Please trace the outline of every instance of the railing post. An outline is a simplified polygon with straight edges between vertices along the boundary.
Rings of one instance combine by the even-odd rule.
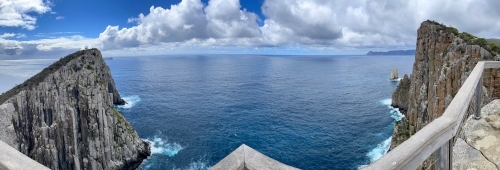
[[[477,85],[475,95],[476,93],[476,112],[474,114],[474,119],[479,120],[481,117],[481,108],[482,92],[482,74],[481,74]]]
[[[436,170],[448,170],[452,169],[452,150],[453,138],[447,142],[440,147],[435,153],[436,157],[436,165],[435,163]]]

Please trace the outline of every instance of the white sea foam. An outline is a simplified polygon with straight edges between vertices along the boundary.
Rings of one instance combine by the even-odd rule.
[[[391,109],[390,112],[390,116],[397,121],[399,121],[405,116],[399,111],[400,110],[391,106],[392,102],[392,99],[388,98],[390,99],[384,99],[380,101],[382,104],[387,106]]]
[[[117,106],[118,108],[123,109],[129,109],[133,107],[141,100],[139,96],[137,95],[131,95],[133,96],[128,96],[121,98],[126,101],[127,104],[121,106]]]
[[[180,144],[176,143],[169,143],[169,141],[161,138],[157,136],[155,136],[152,140],[148,139],[143,139],[151,144],[151,153],[154,154],[162,154],[171,157],[173,157],[184,148]]]
[[[370,164],[376,161],[386,154],[388,151],[390,147],[392,139],[392,136],[378,144],[377,146],[368,153],[365,155],[370,158]],[[359,164],[358,169],[361,169],[369,165],[360,165]]]
[[[372,163],[379,159],[387,153],[390,147],[391,142],[392,138],[393,137],[389,137],[389,138],[385,140],[378,144],[376,148],[372,149],[366,156],[370,158],[371,163]]]
[[[390,114],[391,112],[391,117],[397,121],[399,121],[403,118],[406,117],[398,110],[400,109],[394,108],[390,106],[391,109]]]
[[[366,156],[370,158],[370,163],[372,163],[379,159],[387,153],[389,149],[391,144],[392,136],[378,144],[377,145],[376,147],[369,152],[368,152]],[[392,100],[391,98],[387,99],[380,100],[381,105],[386,105],[390,110],[390,116],[397,121],[400,121],[404,116],[398,109],[391,106]],[[368,165],[362,165],[358,166],[358,169],[360,169],[367,166]],[[377,136],[381,135],[380,132]]]
[[[399,81],[403,78],[396,78],[398,79],[390,80],[391,81],[399,82]]]
[[[380,101],[383,105],[391,106],[390,105],[392,104],[392,99],[390,98],[388,99],[384,99]]]

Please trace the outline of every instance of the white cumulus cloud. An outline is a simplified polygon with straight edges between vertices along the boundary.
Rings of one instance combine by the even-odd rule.
[[[102,42],[103,49],[116,49],[132,47],[137,47],[141,45],[151,45],[165,43],[185,42],[201,40],[206,40],[212,38],[217,39],[232,38],[245,38],[258,37],[261,35],[259,27],[257,23],[257,15],[242,9],[239,0],[211,0],[206,7],[200,0],[182,0],[179,4],[171,5],[169,9],[165,9],[161,7],[157,7],[151,6],[150,13],[145,15],[141,13],[137,18],[129,18],[127,22],[136,22],[138,25],[128,28],[119,28],[119,26],[109,26],[100,34],[99,38]]]
[[[363,0],[341,1],[319,0],[265,0],[261,8],[264,16],[262,26],[257,25],[260,20],[257,15],[242,8],[238,0],[210,0],[206,6],[199,0],[182,0],[179,4],[173,5],[165,9],[161,7],[151,7],[149,14],[141,14],[136,18],[129,18],[127,22],[134,22],[138,25],[128,28],[120,28],[116,26],[108,26],[104,32],[100,34],[104,49],[119,49],[143,46],[165,46],[165,44],[183,46],[297,46],[305,46],[323,48],[349,49],[384,48],[414,48],[417,30],[421,22],[428,19],[435,20],[458,28],[462,31],[475,33],[479,36],[495,37],[500,27],[500,12],[493,7],[500,5],[500,1],[486,0],[479,2],[471,0],[445,0],[441,1],[425,0]],[[473,20],[476,24],[470,24]]]
[[[342,30],[337,18],[338,16],[335,6],[336,5],[334,1],[319,0],[266,0],[262,7],[262,11],[266,18],[264,22],[263,31],[267,40],[277,43],[297,43],[312,44],[328,42],[342,37]]]
[[[261,8],[264,18],[260,18],[254,13],[248,11],[242,7],[239,0],[210,0],[205,4],[198,0],[181,0],[180,3],[165,7],[151,6],[148,12],[123,20],[136,25],[128,27],[109,25],[94,39],[75,35],[48,33],[34,35],[44,39],[27,41],[10,40],[15,37],[19,39],[20,34],[8,33],[0,34],[0,54],[10,55],[47,54],[57,51],[67,51],[90,47],[98,47],[106,54],[157,54],[191,52],[203,53],[274,52],[273,49],[296,52],[301,50],[308,52],[320,51],[324,54],[346,51],[364,53],[369,49],[378,49],[382,50],[415,48],[416,32],[421,22],[430,19],[472,34],[480,37],[499,38],[500,26],[500,1],[496,0],[376,0],[357,0],[343,1],[321,0],[265,0]],[[44,0],[0,0],[0,26],[13,26],[34,30],[37,18],[28,14],[50,12],[50,8]]]
[[[13,27],[21,27],[29,30],[33,30],[37,26],[35,26],[37,19],[34,13],[41,14],[48,12],[51,10],[49,1],[44,0],[0,0],[0,26]]]

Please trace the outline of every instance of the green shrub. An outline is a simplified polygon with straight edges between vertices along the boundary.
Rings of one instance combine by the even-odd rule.
[[[491,50],[496,52],[499,51],[500,51],[500,47],[496,44],[492,42],[490,44],[490,48]]]
[[[464,41],[469,42],[473,41],[476,37],[473,35],[466,32],[463,32],[459,34],[459,37],[464,40]]]
[[[453,33],[455,35],[459,35],[459,32],[456,28],[452,27],[447,27],[447,31]]]
[[[472,44],[481,46],[482,47],[486,48],[486,45],[489,43],[485,40],[487,39],[481,38],[476,38],[478,39],[474,39],[472,42]]]

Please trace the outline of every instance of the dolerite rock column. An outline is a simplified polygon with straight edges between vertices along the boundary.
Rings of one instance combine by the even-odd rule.
[[[9,142],[8,144],[35,160],[52,169],[134,169],[146,158],[150,155],[150,147],[148,143],[140,139],[135,130],[115,108],[114,105],[126,104],[117,91],[109,69],[103,59],[99,50],[95,49],[77,51],[61,59],[30,79],[11,90],[0,96],[0,122],[6,124],[10,129],[6,128],[0,135],[0,140]]]

